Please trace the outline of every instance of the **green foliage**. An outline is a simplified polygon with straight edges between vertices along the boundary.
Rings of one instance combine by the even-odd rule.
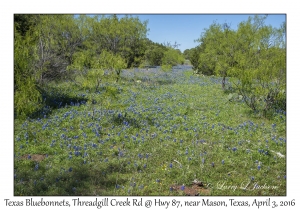
[[[168,64],[163,64],[161,67],[161,69],[165,72],[170,71],[172,69],[172,65]]]
[[[24,37],[29,30],[31,29],[34,24],[34,15],[26,14],[14,14],[14,21],[15,29],[20,35]]]
[[[35,46],[37,50],[35,68],[36,70],[42,72],[38,80],[39,83],[45,83],[48,81],[62,79],[64,78],[67,72],[66,71],[67,66],[71,64],[73,55],[77,50],[83,41],[83,35],[80,31],[80,29],[77,24],[76,24],[72,15],[34,15],[35,25],[32,29],[32,36],[35,41]]]
[[[261,18],[257,16],[253,18],[250,18],[246,21],[241,23],[237,31],[237,47],[235,51],[238,62],[235,68],[230,69],[230,73],[240,81],[235,83],[234,83],[239,92],[242,96],[247,105],[256,111],[262,111],[265,115],[273,108],[285,110],[286,68],[286,53],[285,48],[282,48],[285,44],[281,38],[279,37],[284,35],[277,30],[269,26],[265,26],[264,23],[265,17]]]
[[[188,60],[192,59],[191,58],[191,54],[192,50],[191,49],[188,49],[184,50],[183,54],[185,59]]]
[[[96,16],[92,17],[84,15],[75,16],[73,15],[27,15],[17,14],[14,19],[15,23],[15,83],[15,96],[20,97],[21,89],[24,97],[15,100],[16,103],[21,103],[25,96],[36,102],[36,106],[31,104],[33,110],[42,105],[37,100],[40,95],[35,90],[35,85],[46,86],[50,81],[67,80],[73,80],[76,72],[88,77],[82,82],[85,88],[95,85],[98,90],[103,75],[101,70],[113,71],[108,74],[117,81],[120,79],[121,70],[132,65],[134,63],[140,63],[144,55],[146,48],[147,21],[141,22],[138,18],[134,18],[129,15],[119,19],[116,15],[108,16]],[[97,70],[101,69],[96,78],[91,80],[90,75],[96,73],[92,71],[87,73],[89,69]],[[16,105],[18,114],[20,114],[21,104]],[[23,92],[27,90],[31,92],[32,96]]]
[[[183,56],[180,52],[181,51],[177,51],[177,50],[172,48],[168,48],[164,53],[163,57],[162,62],[163,65],[167,65],[174,66],[178,64],[183,64],[185,60]]]
[[[104,50],[117,54],[123,57],[126,61],[127,67],[131,67],[133,63],[135,58],[143,56],[145,49],[145,44],[144,39],[146,38],[147,28],[147,21],[142,22],[136,17],[126,16],[119,19],[115,14],[110,16],[95,16],[92,18],[88,18],[88,22],[90,30],[91,31],[86,45],[89,50],[91,46],[96,53],[100,53]]]
[[[33,65],[34,61],[34,56],[32,56],[35,52],[34,46],[34,42],[28,34],[23,37],[19,34],[17,30],[15,30],[14,39],[15,37],[14,48],[14,107],[15,113],[18,118],[22,118],[31,114],[41,107],[41,94],[38,90],[37,85],[35,78],[38,76],[34,69]]]
[[[222,86],[225,91],[226,77],[231,76],[235,88],[249,107],[255,111],[262,111],[266,114],[271,109],[276,107],[281,109],[285,109],[285,87],[286,83],[285,78],[286,73],[285,50],[285,24],[283,24],[279,30],[263,24],[266,17],[255,16],[249,18],[247,21],[240,23],[236,31],[232,30],[229,25],[225,23],[222,25],[214,22],[201,36],[198,40],[200,44],[197,48],[191,49],[191,61],[194,67],[195,72],[209,75],[214,74],[223,78],[222,82]]]
[[[126,62],[124,58],[121,58],[123,57],[119,55],[115,55],[112,53],[107,51],[103,51],[100,56],[100,57],[97,61],[97,66],[102,67],[100,68],[111,70],[115,72],[116,77],[116,81],[118,81],[120,77],[121,71],[123,69],[127,67]]]
[[[164,53],[166,50],[166,48],[164,46],[156,44],[151,44],[145,52],[145,56],[144,56],[146,61],[147,61],[150,66],[158,66],[162,65],[162,61],[164,54]]]

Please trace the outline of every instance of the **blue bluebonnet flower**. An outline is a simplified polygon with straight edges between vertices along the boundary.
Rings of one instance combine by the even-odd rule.
[[[185,190],[185,185],[182,185],[180,188],[182,191]]]
[[[36,172],[39,168],[39,166],[38,162],[35,166],[35,170]]]
[[[213,168],[215,166],[214,162],[212,162],[211,165]]]
[[[71,166],[68,171],[71,172],[73,171],[73,168]]]
[[[223,165],[225,162],[223,159],[222,161],[221,161]]]
[[[237,149],[236,147],[233,147],[232,150],[233,151],[235,152]]]
[[[171,168],[173,168],[173,164],[171,162],[169,166]]]
[[[203,157],[202,159],[202,163],[204,164],[205,163],[205,159]]]
[[[72,189],[73,192],[76,192],[76,188],[74,186]]]
[[[258,164],[257,169],[260,170],[261,168],[260,164],[259,166]]]
[[[185,153],[187,156],[188,153],[188,149],[186,149]]]
[[[251,179],[251,181],[254,181],[255,178],[252,176]]]

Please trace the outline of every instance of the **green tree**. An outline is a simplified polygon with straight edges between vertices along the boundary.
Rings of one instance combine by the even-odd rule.
[[[185,50],[184,50],[183,54],[185,59],[190,60],[191,58],[191,49],[187,49]]]
[[[119,19],[115,14],[110,16],[95,16],[94,18],[90,19],[91,33],[88,46],[94,46],[95,50],[97,54],[101,53],[104,50],[109,51],[116,55],[117,54],[121,55],[125,59],[127,63],[127,67],[131,67],[137,57],[141,57],[144,55],[146,48],[145,43],[145,39],[148,31],[147,26],[147,21],[141,22],[138,17],[125,16],[125,17]]]
[[[36,54],[35,42],[30,35],[30,28],[26,29],[26,31],[21,35],[17,29],[16,30],[17,26],[15,24],[14,37],[14,110],[15,114],[18,118],[22,118],[27,116],[31,114],[41,108],[42,97],[37,85],[36,79],[37,75],[35,74],[34,67],[35,60],[33,55]]]
[[[166,65],[174,66],[178,64],[183,64],[184,62],[184,58],[182,54],[175,49],[173,48],[168,48],[164,53],[162,61],[163,64]]]
[[[73,15],[36,15],[35,19],[37,23],[34,29],[34,36],[37,43],[36,47],[38,51],[37,56],[37,62],[35,66],[36,71],[40,73],[39,83],[42,83],[48,80],[55,80],[63,78],[67,74],[66,67],[72,63],[73,55],[83,43],[84,37],[81,30],[78,26],[74,19]]]
[[[151,66],[161,66],[162,64],[162,60],[165,52],[167,48],[162,45],[156,43],[150,42],[149,43],[148,48],[145,52],[144,58],[147,63]]]
[[[278,108],[285,109],[286,63],[286,59],[285,42],[283,38],[285,30],[281,28],[281,31],[270,26],[266,26],[264,22],[266,17],[254,16],[256,17],[249,17],[247,21],[240,23],[237,32],[236,42],[237,46],[235,52],[238,62],[236,66],[230,70],[230,74],[234,76],[238,79],[237,82],[232,81],[246,103],[251,108],[256,111],[263,111],[265,115],[271,108]]]
[[[229,69],[235,66],[237,62],[235,59],[235,38],[236,34],[235,31],[231,30],[229,25],[226,23],[222,24],[213,23],[202,35],[197,41],[201,43],[201,52],[200,54],[198,68],[208,72],[212,71],[215,74],[222,77],[222,88],[225,89],[225,82]]]

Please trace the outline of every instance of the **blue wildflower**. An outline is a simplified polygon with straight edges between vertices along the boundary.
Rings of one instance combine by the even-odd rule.
[[[188,150],[187,148],[185,154],[187,155],[188,154]]]
[[[35,166],[35,170],[36,172],[39,168],[39,166],[38,162]]]

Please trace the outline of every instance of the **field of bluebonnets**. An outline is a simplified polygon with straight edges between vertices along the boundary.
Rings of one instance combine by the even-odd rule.
[[[208,77],[194,76],[191,66],[176,66],[169,72],[162,72],[160,68],[123,70],[120,81],[116,83],[112,81],[103,81],[98,92],[79,87],[72,80],[57,84],[52,83],[44,97],[47,105],[39,118],[16,119],[14,131],[14,192],[15,196],[24,195],[121,195],[128,196],[165,195],[286,195],[286,116],[284,111],[277,110],[271,118],[265,118],[254,113],[238,97],[233,100],[228,100],[228,94],[221,89],[221,78],[212,76]],[[116,95],[103,96],[108,88],[116,89]],[[230,92],[230,82],[227,80],[226,86]]]

